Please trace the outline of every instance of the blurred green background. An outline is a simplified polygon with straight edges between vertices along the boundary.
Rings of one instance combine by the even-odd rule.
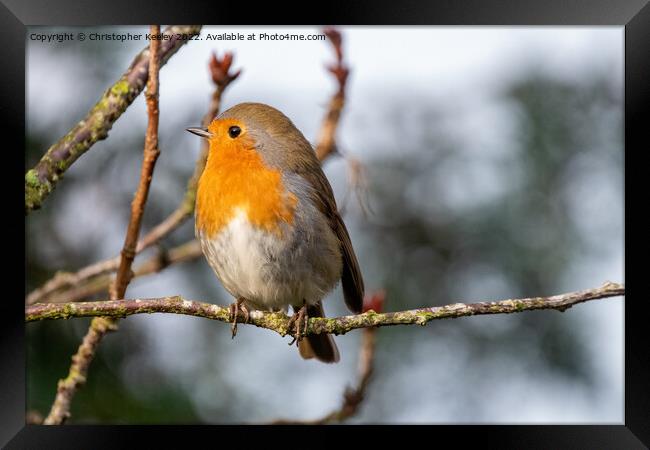
[[[348,224],[369,290],[386,289],[386,310],[552,294],[598,286],[607,280],[623,282],[622,28],[353,28],[341,28],[352,73],[338,140],[341,150],[361,160],[369,183],[365,195],[371,212],[364,214],[348,186],[345,160],[333,158],[324,165]],[[425,327],[391,327],[379,329],[375,376],[361,410],[351,423],[621,423],[623,419],[623,300],[619,298],[590,302],[561,313],[550,311],[438,321]],[[359,332],[336,338],[342,354],[341,364],[327,366],[301,360],[285,339],[267,331],[242,326],[234,342],[226,324],[186,317],[153,315],[127,318],[103,341],[86,383],[74,399],[70,423],[198,423],[263,422],[279,418],[311,419],[327,413],[340,403],[344,388],[355,381]],[[230,43],[226,47],[198,40],[183,47],[161,71],[161,151],[142,227],[145,233],[172,211],[181,199],[198,153],[198,142],[183,129],[200,123],[212,91],[206,67],[210,51],[232,49],[243,74],[224,95],[225,108],[241,101],[264,101],[284,111],[313,141],[334,85],[322,65],[334,60],[328,43]],[[60,270],[74,270],[119,252],[139,174],[146,117],[141,95],[108,135],[70,169],[41,209],[26,217],[27,261],[26,294]],[[26,168],[33,166],[48,147],[74,125],[121,74],[143,43],[88,42],[28,43],[28,118]],[[89,319],[27,324],[27,410],[48,414],[59,378],[64,377]],[[132,282],[127,297],[175,295],[227,305],[230,300],[202,258]],[[161,243],[167,249],[193,238],[193,221],[189,221]],[[339,288],[324,304],[328,315],[346,314]],[[103,29],[145,33],[146,27]],[[295,28],[291,32],[314,33],[320,30]],[[38,33],[58,30],[33,26]]]

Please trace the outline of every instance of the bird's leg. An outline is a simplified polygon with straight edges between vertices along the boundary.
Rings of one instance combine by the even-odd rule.
[[[291,345],[295,342],[299,343],[307,329],[308,325],[308,316],[307,309],[306,300],[303,300],[303,305],[300,309],[296,311],[294,307],[294,313],[290,319],[288,325],[288,329],[291,329],[295,323],[296,328],[296,332],[293,340],[288,344]]]
[[[232,338],[236,337],[237,329],[237,321],[238,315],[240,308],[244,312],[245,318],[244,323],[248,323],[249,319],[249,312],[248,308],[244,305],[245,299],[240,296],[234,303],[230,304],[229,308],[230,312],[230,318],[232,322],[232,327],[231,325],[232,333]]]

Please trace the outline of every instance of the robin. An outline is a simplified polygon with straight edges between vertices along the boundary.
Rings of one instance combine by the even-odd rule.
[[[341,280],[346,306],[355,313],[361,313],[364,290],[363,280],[347,229],[338,211],[332,189],[310,144],[288,117],[273,107],[259,103],[241,103],[220,114],[207,128],[190,128],[186,130],[209,140],[209,152],[205,168],[198,183],[195,213],[195,231],[208,262],[225,288],[237,300],[230,306],[233,338],[236,334],[237,318],[240,309],[247,320],[250,310],[287,311],[289,306],[294,308],[289,327],[294,328],[300,354],[305,359],[314,358],[329,363],[339,361],[339,350],[330,334],[314,334],[303,337],[308,317],[324,317],[322,300]]]

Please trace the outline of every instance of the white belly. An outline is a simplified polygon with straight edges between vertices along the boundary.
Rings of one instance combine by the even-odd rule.
[[[250,225],[244,212],[240,211],[217,235],[210,239],[203,238],[198,232],[204,254],[223,285],[234,297],[247,299],[247,305],[259,309],[286,310],[288,305],[302,306],[303,300],[312,305],[320,300],[337,284],[341,271],[340,255],[333,258],[321,249],[330,236],[317,235],[318,229],[308,233],[296,232],[296,228],[284,224],[282,239],[278,235]]]

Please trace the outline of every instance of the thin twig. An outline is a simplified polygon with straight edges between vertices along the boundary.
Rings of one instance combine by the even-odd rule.
[[[318,425],[341,422],[345,421],[357,413],[366,395],[366,391],[371,379],[373,372],[374,360],[376,345],[376,327],[363,328],[358,362],[357,381],[355,388],[347,387],[344,392],[342,404],[339,408],[331,412],[320,418],[311,420],[301,420],[281,419],[270,422],[272,424],[279,425],[283,424],[306,425]],[[371,310],[378,312],[382,311],[385,298],[385,291],[380,291],[364,299],[363,312]]]
[[[345,103],[345,88],[349,70],[347,66],[343,63],[342,38],[341,33],[331,27],[323,31],[326,34],[333,46],[336,54],[336,64],[326,67],[335,77],[338,85],[337,90],[330,100],[329,106],[321,127],[320,132],[315,151],[318,157],[322,161],[330,154],[336,152],[335,136],[343,107]]]
[[[489,314],[506,314],[533,310],[550,309],[563,311],[579,303],[609,297],[621,296],[625,294],[624,285],[607,281],[601,287],[546,297],[524,298],[475,303],[456,303],[443,306],[422,308],[398,312],[380,313],[373,311],[335,318],[310,318],[305,333],[310,334],[329,333],[339,335],[355,329],[377,326],[408,325],[425,325],[432,320]],[[45,320],[103,316],[118,317],[148,313],[168,313],[200,317],[225,322],[231,322],[230,308],[203,302],[188,300],[178,296],[144,299],[130,299],[111,301],[66,303],[54,304],[49,303],[32,305],[26,308],[26,322]],[[290,331],[288,327],[290,318],[285,313],[254,311],[249,314],[248,323],[255,326],[272,330],[285,337]],[[245,319],[244,313],[240,312],[238,319],[240,326]]]
[[[113,124],[143,90],[148,76],[149,54],[147,47],[136,56],[127,70],[117,82],[108,88],[100,99],[82,120],[75,125],[67,134],[49,148],[36,166],[25,174],[25,214],[39,208],[69,167],[96,142],[106,138]],[[200,32],[201,26],[189,25],[175,25],[167,28],[163,33],[169,38],[161,42],[160,64],[164,65],[171,56],[190,39],[178,39],[182,35],[195,35]]]
[[[333,74],[337,82],[337,89],[330,100],[327,112],[322,123],[318,140],[315,151],[321,161],[331,154],[339,154],[346,160],[348,171],[348,184],[355,193],[363,214],[367,216],[371,211],[367,195],[367,185],[364,167],[359,160],[342,152],[336,142],[336,133],[345,104],[346,84],[350,70],[343,60],[342,36],[340,32],[332,28],[326,28],[324,32],[333,46],[336,57],[335,64],[326,66],[328,71]],[[348,202],[348,191],[347,191],[339,209],[341,214],[345,212]]]
[[[123,248],[121,252],[121,259],[115,282],[111,291],[111,300],[122,298],[131,279],[131,267],[136,254],[136,249],[143,215],[156,162],[160,153],[158,146],[159,109],[158,71],[159,67],[157,55],[160,44],[153,40],[151,46],[151,60],[149,68],[150,73],[147,88],[146,96],[147,110],[149,119],[145,138],[144,155],[139,185],[132,203],[131,215]],[[158,34],[160,30],[159,26],[153,25],[151,29],[152,34]]]
[[[158,92],[160,62],[159,58],[161,41],[153,38],[150,45],[146,98],[148,117],[148,124],[145,139],[143,161],[139,184],[131,208],[131,214],[121,255],[121,259],[116,278],[110,290],[111,301],[122,298],[131,279],[131,266],[135,257],[140,227],[156,162],[160,152],[158,146],[158,135],[159,115]],[[94,357],[97,347],[106,333],[117,328],[115,317],[98,317],[92,320],[90,327],[77,352],[73,357],[68,376],[59,381],[55,400],[48,416],[44,421],[45,425],[62,424],[70,415],[70,407],[72,399],[78,388],[85,382],[88,369]],[[160,25],[151,25],[151,35],[160,35]]]
[[[133,270],[133,279],[152,274],[157,273],[172,265],[196,259],[203,255],[198,241],[194,239],[185,243],[172,248],[168,250],[161,248],[147,260],[138,264]],[[48,303],[76,302],[106,291],[110,286],[113,278],[108,274],[95,277],[84,282],[60,294],[56,293],[46,299]]]
[[[375,349],[376,331],[375,327],[363,329],[361,347],[359,356],[358,385],[354,388],[346,388],[343,395],[343,401],[341,407],[320,418],[308,420],[279,419],[271,422],[272,425],[321,425],[342,422],[355,415],[358,411],[360,405],[365,397],[365,392],[370,380],[373,370],[373,361]]]
[[[104,285],[98,282],[97,278],[117,270],[121,260],[120,255],[85,267],[74,273],[59,272],[42,286],[32,291],[26,298],[26,304],[54,301],[59,298],[71,298],[80,293],[84,292],[87,285]],[[172,213],[143,237],[138,243],[136,250],[137,254],[157,243],[191,217],[194,211],[197,184],[206,162],[208,150],[207,141],[202,140],[201,151],[196,163],[193,175],[188,182],[186,191],[180,204]],[[219,112],[223,93],[230,83],[238,77],[242,70],[230,72],[233,59],[232,53],[225,53],[222,59],[213,54],[209,63],[210,74],[215,86],[208,110],[202,120],[202,125],[206,128]]]

